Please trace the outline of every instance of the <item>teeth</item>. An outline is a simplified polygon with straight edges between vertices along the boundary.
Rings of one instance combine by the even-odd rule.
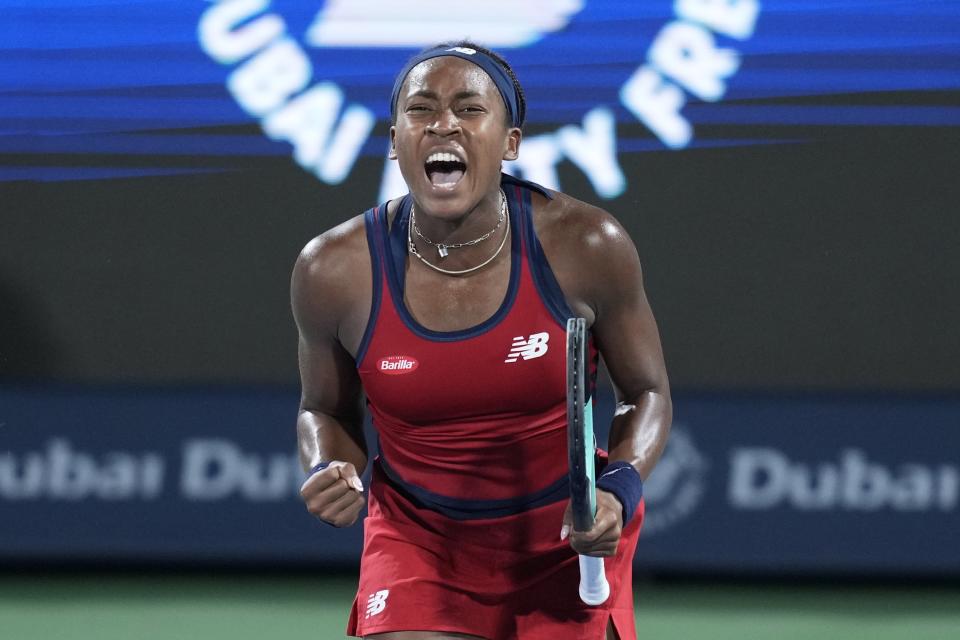
[[[445,152],[435,152],[428,157],[426,161],[427,163],[436,162],[456,162],[465,163],[462,159],[453,153]]]

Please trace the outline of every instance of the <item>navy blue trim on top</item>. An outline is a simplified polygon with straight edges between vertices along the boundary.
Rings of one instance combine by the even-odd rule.
[[[386,204],[368,210],[364,215],[365,230],[371,259],[372,279],[372,296],[370,313],[366,327],[355,357],[355,364],[359,365],[362,361],[371,340],[379,312],[382,295],[382,282],[380,252],[377,248],[376,237],[377,217],[385,217],[386,211]]]
[[[434,493],[405,481],[390,467],[381,453],[373,462],[384,474],[394,488],[416,505],[439,513],[454,520],[472,520],[503,517],[523,512],[570,498],[569,477],[566,473],[551,485],[531,494],[504,499],[486,500],[472,500],[449,497]]]
[[[501,185],[505,192],[508,186],[518,186],[525,189],[534,191],[550,200],[554,199],[550,190],[536,183],[522,179],[506,173],[501,173]]]
[[[504,174],[502,178],[502,184],[515,186],[515,190],[520,197],[524,239],[528,254],[528,264],[538,294],[552,316],[561,327],[566,329],[567,319],[577,317],[568,304],[560,286],[551,268],[535,231],[531,191],[535,191],[550,199],[554,198],[545,188],[537,184]],[[584,401],[588,401],[593,397],[599,368],[599,352],[594,359],[594,371],[589,377],[589,382]],[[592,333],[587,330],[588,340],[592,340]]]
[[[539,240],[536,235],[533,221],[532,204],[529,191],[525,191],[523,200],[526,211],[523,217],[525,238],[528,251],[530,269],[537,291],[548,310],[561,327],[566,327],[566,320],[576,316],[570,308],[551,268]]]
[[[386,258],[393,264],[393,273],[400,274],[405,273],[406,262],[408,251],[407,225],[413,201],[408,193],[399,202],[392,226],[390,226],[385,215],[383,223],[389,226],[388,242],[384,245],[387,251]],[[401,299],[405,292],[405,279],[400,277],[398,285]]]
[[[462,340],[478,336],[492,329],[506,317],[513,305],[519,288],[521,270],[522,236],[522,226],[517,220],[519,204],[511,199],[510,191],[506,190],[511,238],[511,268],[508,289],[499,309],[488,319],[470,328],[448,332],[431,330],[422,325],[411,315],[404,302],[404,282],[405,268],[408,250],[407,239],[407,226],[413,201],[409,193],[401,200],[392,227],[388,227],[386,215],[381,216],[380,229],[380,237],[386,240],[383,245],[388,248],[390,255],[386,260],[388,284],[395,308],[406,326],[415,334],[427,340],[442,342]]]

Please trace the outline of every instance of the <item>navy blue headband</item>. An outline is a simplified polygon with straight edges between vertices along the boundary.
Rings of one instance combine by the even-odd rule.
[[[482,52],[471,48],[446,45],[440,45],[417,55],[410,60],[397,77],[393,90],[391,100],[391,116],[395,121],[397,104],[402,84],[411,70],[423,61],[442,56],[454,56],[471,62],[483,69],[493,81],[503,99],[511,125],[519,128],[522,124],[519,111],[519,99],[513,81],[503,66],[490,56]]]

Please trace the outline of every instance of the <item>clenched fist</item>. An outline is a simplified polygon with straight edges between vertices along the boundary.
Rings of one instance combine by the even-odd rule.
[[[363,492],[363,485],[353,464],[347,462],[333,461],[326,468],[312,474],[301,486],[300,493],[308,511],[319,519],[336,527],[346,527],[355,523],[366,502]]]

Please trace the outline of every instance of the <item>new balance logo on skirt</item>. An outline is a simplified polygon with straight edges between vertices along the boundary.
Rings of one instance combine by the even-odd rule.
[[[378,615],[383,612],[386,606],[389,590],[385,589],[371,594],[368,599],[366,610],[365,618]]]
[[[504,362],[509,363],[515,362],[519,359],[527,360],[541,357],[547,353],[548,349],[549,334],[545,332],[530,335],[527,339],[522,336],[515,337],[508,355]]]

